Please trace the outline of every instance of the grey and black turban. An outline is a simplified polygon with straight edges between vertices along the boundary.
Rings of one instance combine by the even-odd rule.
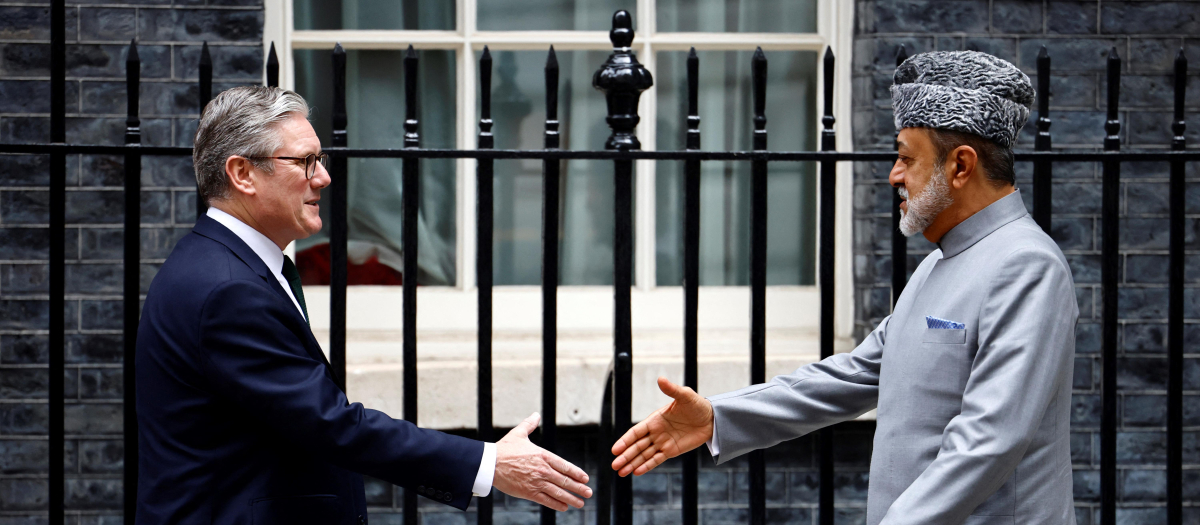
[[[924,127],[965,132],[981,136],[1010,149],[1017,135],[1028,119],[1035,92],[1028,77],[1011,63],[988,54],[975,51],[937,51],[913,55],[896,69],[891,90],[896,130],[908,127]]]

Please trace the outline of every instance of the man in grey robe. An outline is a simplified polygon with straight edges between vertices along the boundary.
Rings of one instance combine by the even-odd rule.
[[[899,155],[888,179],[903,197],[901,230],[907,235],[920,233],[940,246],[918,266],[892,313],[857,348],[750,387],[706,399],[661,377],[658,386],[675,400],[635,426],[613,446],[613,468],[623,475],[645,473],[669,458],[707,443],[718,464],[878,408],[868,495],[867,524],[1074,524],[1069,429],[1075,327],[1078,311],[1070,269],[1059,248],[1028,215],[1014,183],[1011,146],[1028,115],[1034,92],[1027,77],[1010,63],[980,52],[930,52],[909,58],[897,71],[892,89]]]

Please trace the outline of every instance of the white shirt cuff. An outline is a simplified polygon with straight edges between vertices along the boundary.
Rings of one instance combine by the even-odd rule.
[[[711,438],[706,443],[711,455],[715,458],[719,456],[719,444],[717,441],[717,430],[716,428],[717,424],[716,419],[714,413],[713,422],[713,433]]]
[[[492,488],[497,458],[496,443],[484,443],[484,448],[480,466],[475,479],[472,489],[474,497],[485,497],[489,495]]]

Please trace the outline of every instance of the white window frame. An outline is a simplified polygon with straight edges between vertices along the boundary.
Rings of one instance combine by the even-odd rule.
[[[332,49],[336,42],[349,49],[434,49],[455,50],[457,97],[456,143],[459,149],[474,149],[477,141],[477,52],[486,45],[495,50],[545,50],[552,44],[559,50],[612,50],[607,31],[476,31],[476,0],[456,0],[456,30],[294,30],[292,0],[265,0],[264,52],[274,41],[279,55],[281,85],[294,89],[294,49]],[[817,51],[819,59],[827,45],[836,53],[834,108],[839,151],[851,151],[851,62],[854,4],[841,0],[818,0],[817,33],[726,33],[656,32],[655,0],[637,0],[637,33],[632,46],[643,65],[656,73],[656,50],[754,50]],[[457,159],[456,259],[457,281],[453,287],[420,287],[418,330],[474,331],[475,301],[475,160]],[[633,298],[635,311],[646,315],[634,323],[648,329],[681,329],[682,294],[679,286],[656,285],[655,173],[653,160],[637,161],[635,283]],[[844,161],[838,167],[835,257],[835,333],[842,351],[852,336],[853,318],[852,244],[852,166]],[[398,331],[400,287],[354,286],[347,291],[351,336],[355,330]],[[769,312],[768,330],[799,330],[817,338],[819,293],[816,286],[770,286],[771,304],[788,310]],[[560,286],[559,331],[588,330],[611,325],[611,305],[585,300],[606,287]],[[496,286],[496,296],[539,307],[523,313],[500,315],[498,302],[495,331],[535,329],[540,325],[540,288],[536,286]],[[748,311],[742,300],[725,301],[717,298],[748,296],[748,287],[712,287],[726,290],[701,291],[701,319],[732,319],[748,326]],[[320,333],[328,330],[328,313],[320,310],[329,288],[312,286],[313,328]],[[636,132],[646,150],[656,150],[656,118],[642,118]],[[641,115],[656,115],[657,86],[642,93]],[[817,96],[817,115],[824,113],[824,97]],[[823,78],[823,61],[818,59],[817,79]],[[813,131],[820,134],[821,122],[814,118]],[[677,303],[679,307],[659,308],[653,307]],[[604,103],[598,92],[594,103]],[[573,304],[577,311],[563,310]]]

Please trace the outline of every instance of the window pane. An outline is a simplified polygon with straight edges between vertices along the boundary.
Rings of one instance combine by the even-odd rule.
[[[455,30],[455,2],[440,0],[294,0],[294,28],[300,30],[375,29],[402,30]]]
[[[478,0],[477,28],[481,30],[512,31],[523,30],[610,30],[612,26],[612,17],[617,10],[625,9],[632,13],[636,13],[636,0]]]
[[[657,32],[771,32],[816,33],[817,0],[656,0]]]
[[[708,161],[701,163],[700,285],[749,285],[750,201],[750,163]],[[767,283],[774,285],[814,284],[816,219],[815,162],[775,162],[768,164],[768,210]],[[738,51],[699,51],[699,113],[701,120],[702,150],[748,150],[752,148],[751,52]],[[816,52],[766,52],[768,61],[767,108],[768,147],[772,150],[815,150],[818,120],[816,114]],[[657,285],[680,286],[683,275],[683,162],[657,162],[656,167],[656,245]],[[656,79],[658,86],[657,145],[659,150],[684,149],[687,108],[686,75],[686,52],[659,52]]]
[[[561,163],[560,283],[572,285],[606,285],[612,283],[613,179],[613,163],[608,161],[571,160]],[[494,273],[495,284],[537,284],[541,282],[542,160],[497,160],[494,169],[495,200]],[[547,54],[543,51],[501,51],[493,53],[492,117],[496,149],[541,149],[544,143],[545,97],[544,68]],[[607,51],[567,51],[556,53],[560,69],[559,113],[561,144],[562,149],[601,149],[610,132],[605,120],[606,108],[603,95],[591,86],[592,75],[609,55]]]
[[[402,161],[398,159],[349,159],[348,196],[349,284],[400,284],[402,267],[401,190]],[[402,59],[404,51],[347,50],[347,98],[349,147],[396,148],[403,147],[405,109]],[[455,284],[456,200],[455,160],[451,159],[424,159],[420,161],[421,193],[418,229],[418,282],[423,285],[451,285]],[[418,91],[421,146],[431,148],[455,148],[455,56],[453,51],[428,50],[420,52]],[[297,92],[304,96],[312,108],[312,122],[324,146],[330,145],[332,97],[330,50],[296,50],[295,55]],[[297,263],[306,284],[328,284],[328,235],[330,206],[320,208],[325,228],[320,234],[297,242]]]

